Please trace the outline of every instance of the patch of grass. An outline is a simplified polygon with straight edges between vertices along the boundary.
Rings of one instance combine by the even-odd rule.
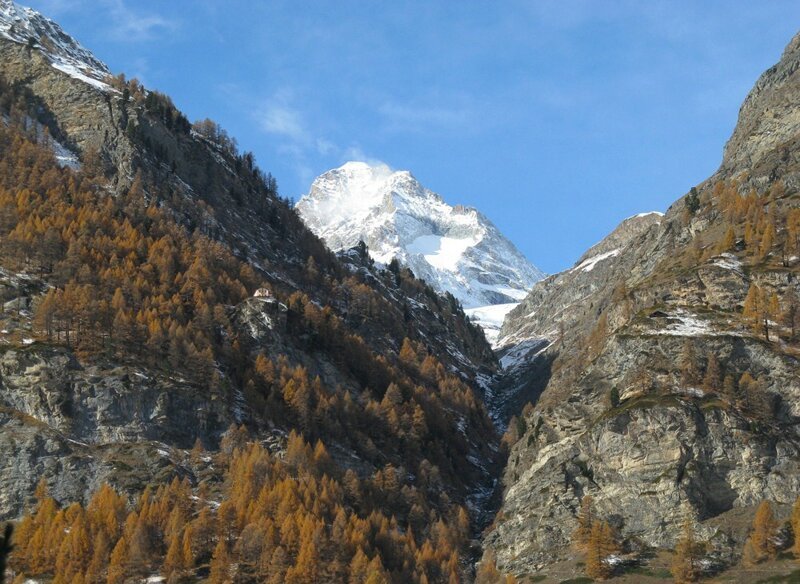
[[[595,581],[591,578],[583,576],[580,577],[564,580],[558,584],[590,584]]]
[[[648,394],[624,400],[618,407],[611,408],[603,413],[592,423],[591,428],[607,419],[612,419],[628,411],[640,409],[648,409],[656,407],[680,407],[684,405],[682,401],[677,396],[670,394]]]
[[[800,568],[788,574],[782,575],[778,575],[759,580],[755,584],[777,584],[781,583],[786,584],[796,584],[800,583]]]
[[[625,574],[633,574],[656,578],[673,578],[669,570],[665,568],[659,568],[653,569],[642,566],[638,566],[625,570]]]
[[[546,575],[542,574],[539,574],[531,576],[528,577],[528,581],[532,583],[540,582],[546,579],[547,577]]]
[[[730,408],[730,404],[718,398],[715,397],[701,403],[700,408],[702,410],[716,409],[729,410]]]

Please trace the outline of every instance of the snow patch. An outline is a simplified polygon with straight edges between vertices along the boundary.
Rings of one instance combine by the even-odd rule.
[[[529,361],[532,357],[546,349],[552,344],[548,339],[542,338],[535,338],[522,341],[510,348],[501,356],[500,361],[501,366],[504,370],[514,368],[525,362]]]
[[[742,274],[743,274],[741,261],[734,255],[730,253],[722,253],[719,257],[714,259],[712,263],[716,266]]]
[[[632,219],[642,218],[645,217],[653,215],[660,217],[661,217],[665,216],[663,212],[656,211],[653,211],[649,212],[645,212],[634,215],[624,220],[626,221]]]
[[[77,171],[81,169],[81,164],[77,155],[72,151],[56,140],[53,140],[51,146],[57,162],[61,167],[67,167]]]
[[[575,271],[580,270],[584,272],[589,272],[593,270],[598,263],[606,259],[617,256],[620,252],[619,248],[589,258],[571,270],[569,271]]]
[[[657,331],[658,334],[676,336],[701,336],[710,334],[712,332],[708,324],[699,319],[696,315],[691,314],[686,311],[681,310],[672,315],[668,316],[672,321],[664,328]]]
[[[108,84],[96,78],[90,76],[77,67],[69,63],[61,62],[52,62],[52,67],[74,78],[90,85],[102,91],[111,91],[112,89]]]

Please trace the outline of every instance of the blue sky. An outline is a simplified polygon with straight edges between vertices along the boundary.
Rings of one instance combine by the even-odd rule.
[[[209,117],[220,123],[277,178],[282,194],[298,199],[315,176],[350,159],[379,160],[399,169],[407,169],[451,203],[477,206],[540,268],[550,273],[566,268],[625,217],[647,210],[662,210],[717,168],[741,102],[761,72],[774,63],[800,24],[800,4],[796,0],[744,1],[677,1],[509,0],[372,2],[344,0],[286,1],[192,0],[22,0],[55,19],[116,72],[124,72],[169,95],[191,120]]]

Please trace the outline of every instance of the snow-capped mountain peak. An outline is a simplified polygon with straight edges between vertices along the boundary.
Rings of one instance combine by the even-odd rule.
[[[308,194],[301,198],[296,208],[308,225],[334,250],[344,250],[364,240],[376,262],[388,263],[395,258],[441,292],[450,292],[469,310],[489,305],[512,304],[523,298],[532,285],[543,276],[487,218],[475,209],[462,206],[451,206],[436,193],[426,188],[408,171],[396,171],[384,164],[371,164],[363,162],[348,162],[340,167],[324,173],[314,181]]]
[[[11,0],[0,0],[0,37],[20,44],[24,44],[40,52],[48,58],[53,67],[75,78],[104,91],[111,91],[111,87],[104,82],[110,74],[108,67],[63,30],[58,24],[32,9],[20,6]]]

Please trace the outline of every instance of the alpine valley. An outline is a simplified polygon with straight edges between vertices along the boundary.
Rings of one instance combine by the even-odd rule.
[[[800,34],[748,94],[718,171],[665,210],[630,217],[565,271],[545,277],[479,210],[450,205],[407,172],[356,160],[320,175],[296,205],[279,195],[277,180],[212,119],[190,122],[169,97],[109,69],[53,21],[10,0],[0,0],[0,517],[14,528],[0,542],[8,579],[21,583],[365,583],[667,581],[789,582],[798,575],[795,554],[800,552],[800,367]]]

